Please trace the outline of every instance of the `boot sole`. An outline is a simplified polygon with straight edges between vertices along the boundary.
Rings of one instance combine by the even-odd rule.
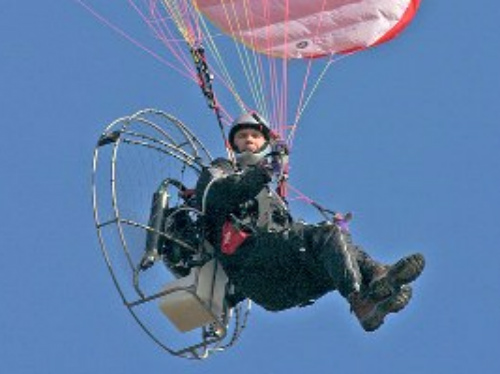
[[[399,261],[393,266],[391,268],[385,277],[374,281],[370,286],[369,292],[371,297],[376,300],[381,300],[387,298],[391,295],[396,293],[403,285],[408,284],[416,280],[420,276],[424,269],[425,265],[425,257],[421,254],[417,253],[404,258]]]
[[[361,322],[362,326],[365,331],[371,332],[377,330],[384,322],[386,316],[391,313],[396,313],[400,311],[406,307],[410,301],[412,297],[412,288],[408,285],[403,285],[399,291],[391,297],[380,302],[376,306],[374,312],[362,321]]]

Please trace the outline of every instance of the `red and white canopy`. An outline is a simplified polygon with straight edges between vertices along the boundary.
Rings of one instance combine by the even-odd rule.
[[[197,10],[207,17],[210,21],[224,32],[257,52],[275,57],[288,58],[302,58],[350,52],[364,49],[392,39],[413,19],[421,0],[194,0]]]

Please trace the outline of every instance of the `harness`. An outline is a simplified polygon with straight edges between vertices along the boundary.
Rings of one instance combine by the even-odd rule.
[[[269,186],[265,186],[255,198],[248,201],[240,206],[236,214],[231,214],[223,225],[222,232],[222,240],[221,251],[228,256],[234,254],[247,238],[260,232],[279,232],[289,228],[292,221],[286,204],[279,196],[276,192],[272,190]]]

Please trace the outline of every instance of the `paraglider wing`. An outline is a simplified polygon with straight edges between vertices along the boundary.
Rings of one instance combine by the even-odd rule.
[[[387,41],[393,38],[413,19],[421,0],[245,0],[195,0],[198,11],[205,15],[215,25],[224,32],[255,51],[274,57],[287,58],[310,58],[325,55],[345,53],[361,50]]]

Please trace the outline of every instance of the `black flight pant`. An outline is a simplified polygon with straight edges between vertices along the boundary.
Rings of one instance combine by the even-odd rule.
[[[232,255],[222,255],[221,261],[229,277],[238,291],[268,310],[277,311],[308,304],[329,292],[336,290],[345,298],[354,291],[358,291],[372,280],[376,268],[382,265],[374,260],[359,247],[354,245],[349,233],[341,230],[338,226],[329,224],[314,225],[299,223],[294,223],[290,229],[282,232],[260,232],[249,239]]]

